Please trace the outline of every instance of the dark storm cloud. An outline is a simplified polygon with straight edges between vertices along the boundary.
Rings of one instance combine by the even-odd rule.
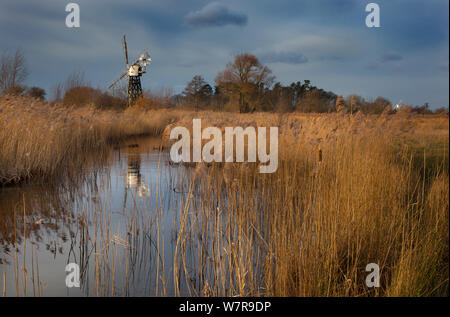
[[[448,42],[448,11],[449,2],[446,0],[435,0],[431,1],[421,0],[397,1],[382,0],[376,1],[380,6],[381,22],[380,35],[385,37],[385,43],[393,47],[400,47],[403,49],[410,49],[414,50],[426,47],[435,47]]]
[[[188,13],[185,18],[186,24],[196,27],[222,26],[229,25],[234,25],[243,26],[247,25],[248,19],[247,15],[242,13],[236,12],[229,9],[224,5],[220,3],[216,2],[212,2],[207,5],[200,10]]]
[[[44,87],[50,95],[51,86],[64,80],[73,69],[84,71],[88,81],[95,86],[105,87],[123,71],[124,62],[121,38],[126,33],[130,58],[134,58],[147,47],[153,60],[143,81],[143,87],[151,89],[173,87],[175,92],[180,92],[196,73],[211,83],[217,75],[236,54],[248,52],[253,53],[271,68],[278,81],[288,85],[295,80],[310,79],[316,86],[344,95],[354,93],[367,97],[383,96],[393,100],[401,99],[410,104],[429,102],[433,106],[448,106],[448,37],[448,0],[376,0],[381,9],[381,27],[368,29],[365,24],[365,5],[372,1],[350,0],[156,0],[95,0],[74,0],[81,8],[81,29],[69,29],[65,27],[65,2],[50,0],[0,1],[0,52],[22,48],[28,63],[30,73],[26,85]],[[397,66],[404,68],[402,72],[394,71]]]

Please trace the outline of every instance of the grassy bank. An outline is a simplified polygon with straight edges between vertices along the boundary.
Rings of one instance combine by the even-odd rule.
[[[165,112],[158,112],[129,109],[122,112],[99,110],[92,106],[76,107],[69,107],[58,104],[53,105],[28,97],[14,97],[2,96],[0,102],[0,184],[14,183],[33,178],[46,177],[51,177],[66,169],[80,167],[94,152],[97,158],[112,145],[134,135],[159,135],[163,130],[165,126],[174,120],[174,116]]]

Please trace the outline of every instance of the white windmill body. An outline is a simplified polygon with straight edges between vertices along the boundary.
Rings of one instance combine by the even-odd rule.
[[[146,73],[146,68],[152,60],[146,49],[129,67],[128,58],[128,53],[126,40],[126,36],[124,34],[123,39],[123,46],[125,58],[126,69],[108,88],[114,91],[117,87],[118,83],[126,76],[128,81],[127,88],[128,106],[131,106],[136,100],[138,98],[142,96],[141,76]]]

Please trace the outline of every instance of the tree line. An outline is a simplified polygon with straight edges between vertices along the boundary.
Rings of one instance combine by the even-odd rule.
[[[201,109],[235,111],[243,113],[258,111],[283,112],[291,112],[295,111],[304,113],[313,112],[318,113],[341,112],[354,113],[358,111],[368,114],[380,114],[384,112],[395,112],[399,110],[427,114],[433,113],[427,103],[421,106],[400,105],[393,107],[391,102],[385,98],[379,97],[372,101],[357,95],[352,95],[345,97],[317,87],[312,84],[310,80],[297,81],[287,85],[276,82],[271,70],[266,66],[262,65],[256,56],[245,53],[236,56],[234,60],[226,65],[225,69],[218,74],[214,82],[214,87],[207,83],[201,75],[195,75],[187,85],[183,92],[173,97],[173,102],[176,106],[181,108],[185,107],[197,110]],[[440,108],[434,111],[438,113],[448,112],[447,108]]]
[[[358,111],[368,114],[379,114],[385,112],[395,112],[399,110],[424,114],[433,114],[427,102],[421,106],[399,105],[395,108],[390,101],[382,97],[378,97],[374,100],[367,100],[357,95],[343,96],[314,86],[310,80],[297,81],[285,86],[277,81],[271,70],[260,62],[256,56],[246,53],[238,55],[226,65],[224,70],[218,73],[212,86],[200,75],[195,75],[180,94],[174,95],[170,89],[156,94],[149,91],[145,92],[143,98],[137,100],[137,106],[149,108],[159,108],[176,107],[181,109],[231,111],[246,113],[258,111],[277,112],[300,112],[304,113],[313,112],[318,113],[341,112],[354,113]],[[102,108],[112,108],[117,110],[126,107],[126,85],[113,96],[108,92],[93,88],[84,79],[84,75],[78,71],[68,75],[65,82],[56,84],[53,88],[53,102],[60,102],[64,104],[79,106],[90,103]],[[47,94],[45,90],[36,86],[26,87],[23,83],[29,73],[26,64],[24,54],[19,49],[13,53],[4,53],[0,59],[0,94],[27,95],[44,100]],[[434,113],[448,113],[448,108],[438,108]]]

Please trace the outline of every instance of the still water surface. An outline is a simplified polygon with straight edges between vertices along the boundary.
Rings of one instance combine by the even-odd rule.
[[[175,295],[173,265],[180,213],[187,195],[192,169],[170,164],[168,153],[158,149],[160,141],[155,139],[138,139],[130,141],[119,149],[114,150],[108,163],[103,166],[86,168],[79,179],[49,184],[31,184],[14,187],[0,188],[0,291],[7,296],[136,296]],[[67,288],[65,267],[68,263],[77,263],[80,267],[80,288]],[[186,279],[179,274],[180,295],[193,295],[186,286]]]

